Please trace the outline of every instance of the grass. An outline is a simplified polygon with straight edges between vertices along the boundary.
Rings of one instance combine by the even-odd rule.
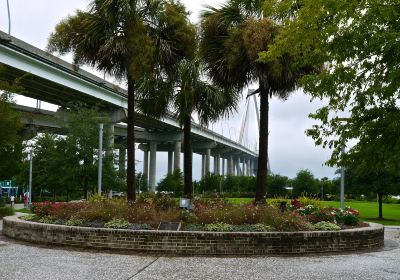
[[[400,204],[383,204],[383,215],[384,219],[378,219],[378,202],[358,201],[348,201],[350,202],[345,202],[345,206],[349,206],[360,211],[361,218],[366,221],[378,223],[385,225],[396,225],[400,226]],[[252,200],[252,198],[228,198],[228,202],[229,201],[235,204],[241,204],[250,203]],[[325,206],[340,207],[340,202],[338,201],[321,201]]]
[[[16,210],[15,211],[17,212],[30,214],[33,213],[29,210],[31,209],[24,208]]]
[[[350,202],[345,202],[345,206],[349,206],[360,211],[361,218],[364,220],[378,223],[386,225],[400,225],[400,204],[383,204],[383,215],[384,219],[378,219],[378,202],[356,201],[348,201]],[[322,203],[327,206],[339,207],[340,202],[336,201],[323,201]]]

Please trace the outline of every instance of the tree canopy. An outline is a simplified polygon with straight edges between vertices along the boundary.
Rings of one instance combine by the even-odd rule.
[[[0,158],[0,180],[11,179],[18,174],[21,164],[23,145],[21,134],[22,125],[20,114],[12,108],[13,99],[11,94],[22,89],[19,83],[19,79],[14,80],[12,83],[2,80],[0,75]],[[4,70],[2,65],[0,63],[0,74],[1,74]]]
[[[127,197],[130,202],[136,200],[135,165],[135,102],[138,85],[143,77],[154,76],[167,76],[175,70],[178,61],[193,55],[195,40],[195,27],[188,21],[186,9],[181,3],[171,0],[150,0],[146,1],[126,0],[114,0],[106,1],[92,0],[87,11],[77,11],[75,15],[69,17],[58,24],[54,33],[51,34],[48,44],[48,50],[52,52],[58,52],[62,54],[72,53],[76,64],[85,64],[95,67],[100,71],[104,71],[126,82],[128,86],[128,107],[127,156],[128,160],[127,169]]]
[[[398,42],[400,27],[399,20],[400,6],[397,0],[367,0],[363,1],[305,0],[301,1],[289,0],[279,1],[269,0],[264,7],[266,14],[282,21],[285,28],[277,37],[274,44],[262,56],[267,61],[281,56],[289,51],[301,58],[296,61],[298,67],[303,64],[324,65],[324,69],[318,74],[305,77],[302,81],[303,88],[315,98],[326,98],[327,104],[311,115],[318,123],[306,133],[315,140],[316,144],[334,149],[329,165],[348,165],[357,161],[377,174],[383,170],[389,171],[398,170],[398,143],[396,135],[399,135],[398,124],[398,105],[400,82],[400,46]],[[344,158],[341,154],[341,148],[351,141],[356,144],[348,149]]]
[[[293,67],[295,58],[292,53],[288,52],[274,58],[263,60],[261,56],[275,40],[276,36],[282,32],[282,26],[278,21],[274,21],[272,17],[267,17],[263,9],[264,1],[231,0],[217,8],[210,7],[203,13],[201,22],[202,38],[200,45],[201,54],[211,78],[216,84],[222,87],[231,87],[241,89],[254,82],[258,82],[258,88],[254,94],[260,93],[260,121],[259,154],[257,175],[256,198],[257,203],[264,202],[267,189],[268,134],[269,128],[269,98],[275,96],[285,100],[297,86],[298,79],[305,73],[314,69],[304,65],[297,67]]]

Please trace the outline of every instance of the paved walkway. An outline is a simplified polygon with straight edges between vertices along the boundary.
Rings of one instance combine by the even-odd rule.
[[[170,257],[155,257],[131,255],[126,255],[50,248],[22,243],[8,239],[0,234],[0,279],[14,280],[37,279],[43,280],[50,279],[94,279],[98,280],[105,279],[155,279],[213,279],[287,279],[294,280],[325,279],[329,280],[352,279],[373,280],[377,279],[400,280],[400,249],[397,245],[400,241],[400,229],[387,229],[385,236],[385,249],[379,252],[328,256],[306,257],[207,258],[189,257],[174,258]]]

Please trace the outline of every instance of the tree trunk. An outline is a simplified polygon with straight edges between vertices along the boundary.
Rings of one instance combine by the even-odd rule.
[[[192,116],[189,115],[185,116],[184,125],[184,193],[187,198],[192,198],[193,194],[192,170],[192,149],[191,128],[191,117]]]
[[[257,175],[256,188],[255,203],[264,203],[265,201],[267,182],[268,153],[268,133],[269,127],[268,123],[269,107],[269,92],[260,80],[260,119],[259,142],[259,153]]]
[[[85,172],[83,179],[83,195],[85,200],[89,199],[88,198],[88,179],[86,175],[86,174]]]
[[[128,103],[127,136],[127,198],[130,203],[136,200],[136,195],[135,174],[135,137],[134,133],[135,125],[135,86],[134,82],[128,74]]]
[[[383,219],[382,202],[383,204],[383,195],[382,193],[378,193],[378,197],[379,211],[379,219]]]

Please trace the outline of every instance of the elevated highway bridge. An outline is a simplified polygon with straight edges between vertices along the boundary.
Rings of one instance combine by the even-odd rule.
[[[2,79],[10,82],[18,78],[23,89],[18,94],[47,102],[57,105],[61,108],[68,108],[71,103],[80,102],[90,106],[97,106],[103,111],[108,113],[113,122],[114,140],[123,142],[126,134],[127,98],[127,91],[54,56],[5,33],[0,31],[0,63],[3,67],[0,74]],[[193,152],[202,155],[202,175],[212,171],[217,174],[244,175],[255,175],[258,153],[238,143],[196,123],[192,123]],[[155,176],[157,151],[168,151],[168,173],[180,168],[180,161],[183,133],[173,113],[161,119],[152,119],[136,111],[135,120],[136,120],[135,137],[139,148],[144,151],[143,171],[148,177],[150,187],[154,190],[156,185]],[[60,134],[63,127],[51,127],[56,125],[57,112],[43,110],[17,105],[16,109],[22,111],[24,124],[31,127],[59,129]],[[214,156],[214,169],[210,167],[210,156]],[[120,149],[120,155],[125,155],[125,149]]]

